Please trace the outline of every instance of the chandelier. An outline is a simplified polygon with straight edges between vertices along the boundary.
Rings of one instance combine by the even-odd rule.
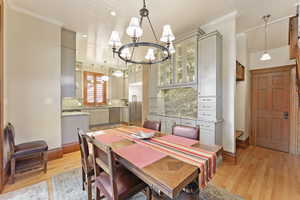
[[[136,17],[132,17],[130,21],[129,25],[126,31],[127,35],[131,38],[132,42],[127,44],[122,45],[119,35],[118,31],[113,31],[110,38],[109,43],[112,47],[113,55],[117,54],[119,58],[127,63],[138,64],[155,64],[163,62],[171,58],[171,54],[175,53],[175,49],[172,42],[176,39],[173,33],[170,25],[164,25],[162,37],[158,41],[157,35],[151,22],[149,15],[149,11],[146,7],[146,2],[147,1],[143,0],[143,7],[140,11],[140,18]],[[142,26],[144,20],[147,20],[150,26],[151,30],[156,42],[155,43],[149,42],[142,42],[141,39],[143,32]],[[136,59],[134,55],[135,51],[140,47],[147,48],[147,52],[144,59],[140,60]]]

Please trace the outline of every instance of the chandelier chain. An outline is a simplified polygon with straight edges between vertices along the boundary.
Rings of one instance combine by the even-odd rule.
[[[147,18],[149,22],[151,29],[156,41],[158,42],[158,37],[157,36],[154,28],[148,15]]]

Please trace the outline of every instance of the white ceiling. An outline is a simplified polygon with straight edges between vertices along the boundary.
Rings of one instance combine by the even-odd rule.
[[[167,23],[171,25],[175,35],[192,29],[198,27],[235,10],[238,10],[237,27],[237,32],[242,32],[259,25],[264,24],[260,17],[266,14],[272,14],[272,20],[295,14],[295,5],[297,0],[147,0],[148,7],[150,11],[150,16],[158,35],[161,35],[162,26]],[[123,35],[131,16],[138,16],[138,12],[142,5],[142,0],[8,0],[12,5],[29,11],[47,18],[61,22],[63,26],[67,28],[83,34],[88,34],[88,43],[101,46],[103,57],[110,34],[112,30],[119,30]],[[286,22],[275,24],[270,28],[270,48],[275,48],[280,46],[287,45],[287,20]],[[250,51],[257,51],[263,49],[263,39],[262,28],[248,33]],[[117,12],[117,17],[110,16],[112,10]],[[147,27],[144,32],[149,34],[151,30]],[[149,40],[154,39],[149,35],[144,36]]]

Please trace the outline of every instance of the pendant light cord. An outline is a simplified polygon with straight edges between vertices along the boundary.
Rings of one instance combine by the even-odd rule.
[[[268,48],[268,35],[266,34],[268,34],[267,30],[268,26],[268,21],[271,16],[272,15],[266,15],[262,17],[264,18],[263,19],[265,23],[265,52],[267,52]]]
[[[267,46],[268,48],[267,39],[268,39],[267,36],[267,20],[265,20],[265,52],[267,52]]]

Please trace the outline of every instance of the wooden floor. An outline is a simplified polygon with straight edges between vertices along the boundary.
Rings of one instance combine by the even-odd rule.
[[[238,164],[234,165],[224,162],[222,166],[218,168],[217,173],[213,180],[213,184],[219,187],[224,188],[230,192],[241,196],[246,200],[296,200],[300,199],[300,157],[293,156],[285,153],[277,152],[257,147],[250,146],[245,150],[239,150]],[[15,185],[6,185],[3,192],[8,192],[43,181],[47,181],[49,186],[50,194],[52,189],[50,184],[51,176],[80,167],[80,155],[78,151],[74,153],[66,154],[63,158],[49,162],[47,175],[43,173],[17,178]]]
[[[48,164],[48,171],[45,175],[43,172],[38,172],[34,174],[29,174],[25,176],[17,177],[16,180],[15,184],[7,184],[4,188],[3,193],[9,192],[12,191],[31,185],[44,181],[47,181],[49,190],[49,194],[50,200],[54,199],[51,197],[52,193],[52,190],[51,177],[64,172],[69,171],[73,169],[79,168],[81,166],[80,161],[80,155],[79,151],[74,153],[64,154],[63,158],[51,161]]]
[[[225,163],[217,170],[217,173],[213,180],[214,185],[224,188],[234,194],[237,194],[248,200],[300,200],[300,156],[293,156],[286,153],[278,152],[262,148],[250,146],[245,150],[238,150],[238,163],[236,166]]]

